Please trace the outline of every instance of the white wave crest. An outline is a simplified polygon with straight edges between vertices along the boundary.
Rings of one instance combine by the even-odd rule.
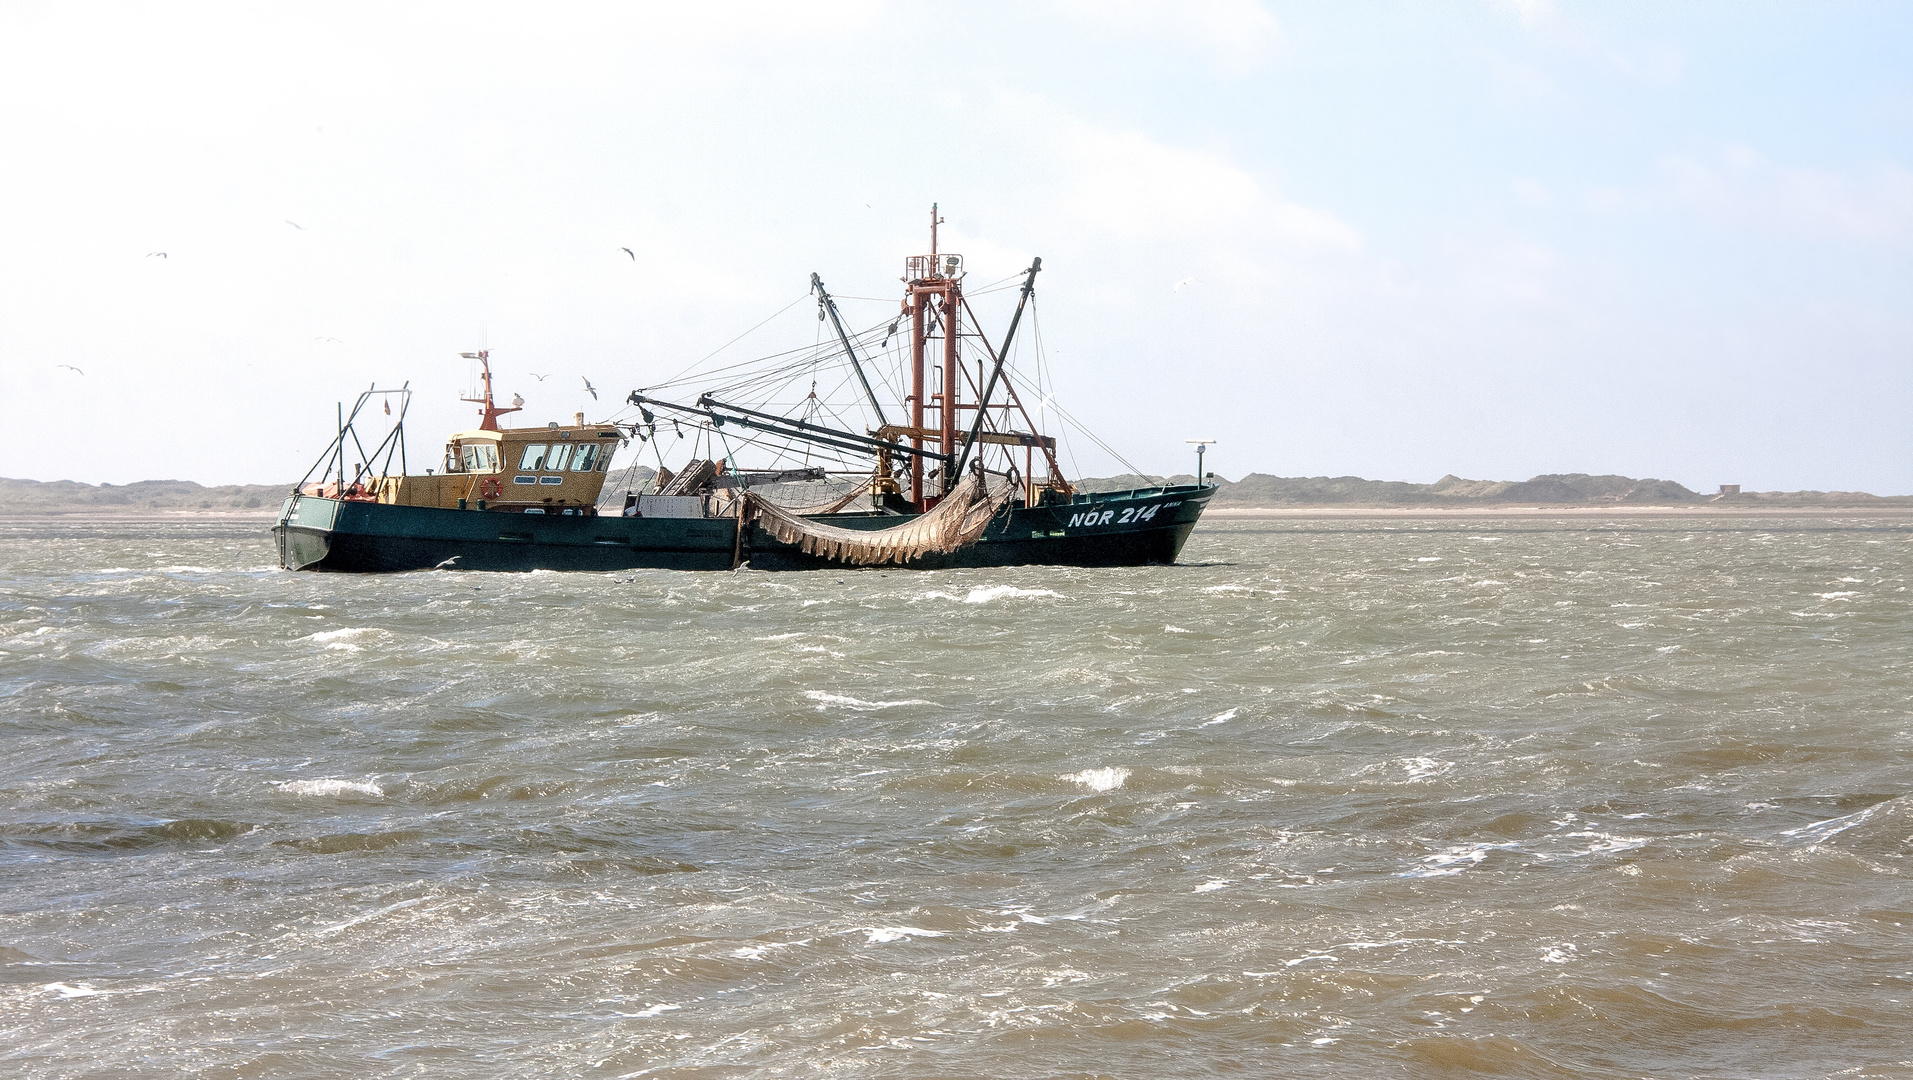
[[[884,702],[873,702],[847,696],[812,690],[804,692],[806,697],[819,703],[817,709],[821,712],[832,706],[846,708],[855,711],[876,711],[896,707],[915,705],[931,705],[935,703],[920,699],[907,699]]]
[[[70,985],[63,982],[53,982],[40,987],[42,991],[58,995],[63,1000],[101,995],[104,992],[82,983],[75,985]]]
[[[1417,757],[1398,761],[1411,781],[1444,775],[1452,771],[1456,763],[1425,757]]]
[[[1520,848],[1519,843],[1477,843],[1452,846],[1438,853],[1423,857],[1421,868],[1399,875],[1405,877],[1434,877],[1455,875],[1485,860],[1489,852],[1497,850],[1511,850]]]
[[[1791,838],[1805,838],[1814,843],[1824,842],[1841,833],[1869,821],[1883,808],[1897,800],[1887,800],[1855,813],[1817,822],[1798,828],[1784,831],[1781,835]]]
[[[887,943],[914,937],[934,938],[947,936],[945,932],[905,926],[897,927],[861,928],[867,935],[868,942],[872,944]]]
[[[1104,792],[1120,789],[1131,774],[1130,769],[1118,767],[1086,769],[1074,774],[1062,775],[1059,779],[1079,784],[1094,792]]]
[[[962,597],[939,591],[935,591],[925,594],[925,598],[939,598],[969,604],[982,604],[1005,598],[1031,598],[1042,597],[1060,599],[1066,599],[1063,595],[1047,589],[1026,589],[1005,585],[972,588],[966,596]]]
[[[329,650],[356,652],[361,651],[361,645],[355,642],[368,635],[379,635],[385,632],[376,628],[343,628],[337,630],[318,632],[301,639],[322,645]]]
[[[1647,845],[1651,839],[1647,837],[1619,837],[1600,832],[1583,831],[1565,834],[1569,837],[1593,841],[1584,850],[1563,852],[1563,857],[1574,858],[1633,850]]]
[[[284,793],[301,796],[335,796],[349,793],[366,795],[374,797],[382,797],[386,794],[377,784],[333,778],[284,781],[276,785]]]

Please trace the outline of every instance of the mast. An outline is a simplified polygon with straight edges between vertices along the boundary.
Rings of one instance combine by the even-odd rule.
[[[946,495],[961,477],[948,464],[952,460],[957,434],[957,401],[960,358],[958,354],[960,327],[960,311],[961,285],[954,276],[947,280],[941,302],[941,310],[944,338],[943,388],[940,400],[940,448],[945,460],[940,491]]]
[[[960,272],[963,258],[959,255],[942,256],[938,244],[938,226],[943,222],[934,203],[931,212],[931,247],[929,255],[909,257],[906,264],[907,293],[904,307],[911,317],[911,393],[909,399],[909,436],[914,449],[921,451],[927,438],[936,437],[942,462],[937,496],[925,491],[921,453],[911,456],[912,498],[919,513],[929,509],[958,482],[951,465],[958,435],[957,402],[961,295]],[[926,401],[927,343],[932,313],[939,315],[944,342],[942,384]],[[925,407],[933,403],[939,414],[936,429],[925,427]]]
[[[500,409],[494,405],[491,373],[489,369],[488,350],[481,350],[476,352],[464,352],[459,355],[464,358],[475,359],[480,362],[483,387],[483,396],[479,398],[463,397],[461,401],[482,404],[480,430],[493,431],[499,430],[496,417],[521,410],[521,406]]]

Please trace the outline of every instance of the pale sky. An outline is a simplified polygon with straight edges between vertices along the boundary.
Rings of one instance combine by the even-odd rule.
[[[1297,3],[1029,0],[1013,4],[442,5],[0,5],[0,477],[105,481],[291,482],[329,439],[334,403],[375,382],[418,390],[409,430],[417,469],[449,431],[470,425],[465,351],[489,345],[503,392],[527,397],[526,421],[609,415],[625,392],[674,374],[804,294],[813,269],[843,296],[895,297],[904,256],[920,252],[931,202],[945,213],[943,244],[989,282],[1044,258],[1036,304],[1061,403],[1137,466],[1156,472],[1192,470],[1187,437],[1215,438],[1215,470],[1426,481],[1584,471],[1773,489],[1913,490],[1913,5],[1882,3]],[[815,308],[799,304],[786,341],[767,336],[761,352],[813,342]],[[1071,441],[1078,476],[1122,471],[1086,440]],[[894,307],[846,304],[867,326]]]

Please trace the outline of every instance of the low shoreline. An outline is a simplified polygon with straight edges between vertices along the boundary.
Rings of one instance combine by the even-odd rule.
[[[66,521],[96,523],[156,523],[254,521],[269,524],[275,520],[279,512],[279,506],[267,508],[200,509],[196,508],[166,509],[101,508],[87,507],[24,510],[0,508],[0,526],[25,523]]]
[[[1913,507],[1815,506],[1762,507],[1691,505],[1531,506],[1504,505],[1475,507],[1438,506],[1365,507],[1328,505],[1268,507],[1211,507],[1204,513],[1204,522],[1271,520],[1548,520],[1628,519],[1869,518],[1913,519]],[[84,507],[30,510],[0,509],[0,526],[60,522],[93,524],[272,523],[279,510],[275,508],[190,508],[168,509]]]

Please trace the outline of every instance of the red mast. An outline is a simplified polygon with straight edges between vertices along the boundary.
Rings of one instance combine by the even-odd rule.
[[[521,410],[522,406],[516,405],[509,408],[499,408],[494,405],[491,374],[489,370],[488,349],[475,352],[460,353],[461,357],[478,360],[481,365],[481,376],[483,383],[483,398],[464,397],[459,400],[482,404],[480,430],[493,431],[499,430],[496,417]]]
[[[911,392],[908,399],[911,446],[921,450],[927,437],[934,435],[945,460],[939,467],[938,495],[932,496],[925,490],[923,458],[913,455],[911,467],[912,497],[917,511],[928,511],[959,479],[951,475],[957,438],[958,380],[961,290],[960,277],[961,255],[941,256],[938,247],[938,208],[934,203],[931,212],[931,254],[907,259],[905,309],[911,316]],[[942,386],[926,402],[927,342],[932,314],[939,316],[944,340]],[[938,410],[938,424],[934,430],[925,427],[926,404]]]

